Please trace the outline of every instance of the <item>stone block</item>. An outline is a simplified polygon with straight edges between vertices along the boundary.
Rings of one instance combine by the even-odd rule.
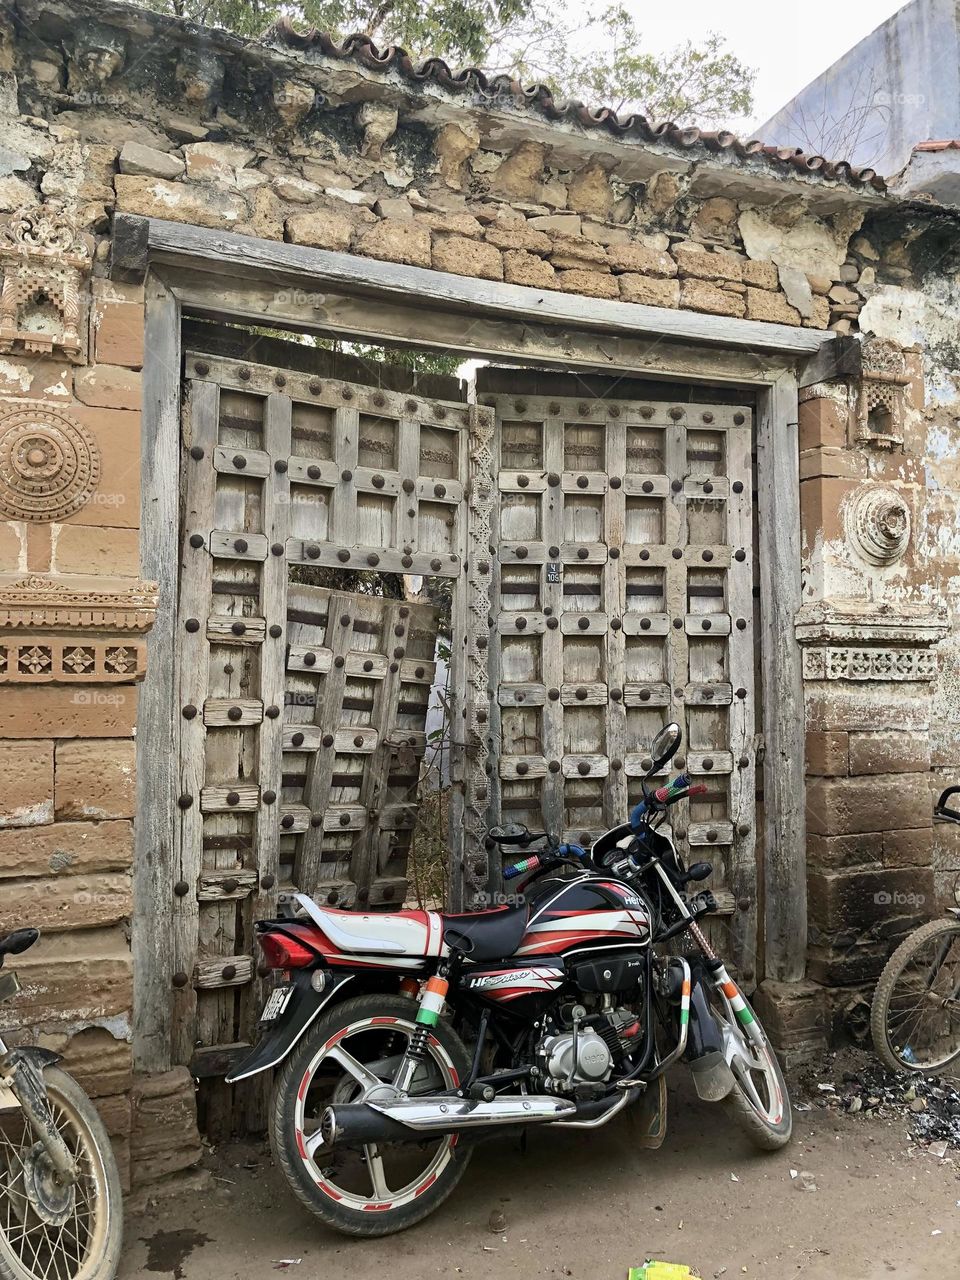
[[[120,211],[218,229],[229,229],[241,223],[247,217],[247,204],[239,193],[207,184],[184,182],[170,182],[163,179],[119,174],[115,180],[117,207]]]
[[[57,819],[117,819],[134,817],[136,810],[136,748],[134,740],[114,739],[64,741],[58,744],[56,752],[55,809]]]
[[[414,222],[405,220],[384,220],[358,232],[354,245],[356,252],[378,259],[429,268],[432,264],[430,232],[428,228]]]
[[[805,745],[806,767],[809,776],[842,776],[848,774],[848,735],[842,731],[821,731],[807,731]]]
[[[557,269],[577,269],[583,267],[607,271],[609,267],[606,248],[597,242],[577,237],[560,234],[554,237],[553,249],[549,259]]]
[[[51,822],[35,830],[7,829],[0,831],[0,879],[129,870],[133,860],[133,825],[127,820]],[[112,745],[113,739],[99,740],[106,746]]]
[[[731,317],[742,318],[745,313],[744,299],[736,294],[701,279],[687,278],[681,282],[680,304],[682,308]]]
[[[355,220],[347,215],[321,208],[316,208],[292,214],[286,219],[285,228],[287,240],[292,243],[342,252],[348,251],[355,227]]]
[[[497,280],[503,280],[503,261],[500,251],[491,244],[458,235],[435,235],[432,253],[433,269],[466,276]]]
[[[933,877],[930,868],[911,866],[898,868],[868,869],[833,871],[813,871],[808,877],[808,911],[811,928],[836,947],[846,935],[850,937],[852,946],[859,935],[869,932],[877,939],[888,938],[901,929],[904,922],[919,919],[926,903],[933,904]]]
[[[125,367],[101,364],[78,370],[74,376],[74,394],[85,405],[101,408],[140,410],[142,405],[142,384],[140,372]]]
[[[809,314],[803,318],[803,326],[821,329],[825,329],[829,326],[831,311],[830,304],[826,298],[815,294],[810,301]]]
[[[581,220],[579,215],[557,213],[533,216],[528,219],[528,227],[535,231],[564,234],[578,237],[581,233]]]
[[[71,1035],[79,1028],[95,1020],[110,1021],[123,1035],[128,1031],[133,998],[133,971],[130,950],[121,928],[91,927],[72,931],[69,935],[52,930],[42,936],[36,945],[13,962],[22,989],[15,1003],[0,1005],[0,1031],[43,1025],[49,1048],[61,1049],[64,1041],[55,1037],[57,1026],[64,1026],[64,1035]],[[113,1052],[103,1059],[105,1084],[119,1071]],[[16,923],[21,927],[29,917],[24,913]],[[97,1063],[90,1061],[91,1076],[98,1070]]]
[[[471,238],[478,238],[483,234],[484,228],[478,219],[471,214],[464,212],[452,212],[420,211],[413,214],[415,220],[435,232],[446,233],[450,235]]]
[[[164,1074],[136,1079],[132,1092],[131,1171],[133,1188],[137,1188],[196,1165],[203,1155],[197,1125],[195,1084],[186,1067],[178,1067]]]
[[[667,277],[677,276],[677,265],[666,250],[651,248],[641,243],[634,242],[629,244],[609,246],[607,253],[607,259],[614,270],[638,274],[642,276]]]
[[[19,828],[51,823],[53,818],[53,742],[48,740],[25,740],[0,743],[0,828]],[[18,835],[18,842],[26,846],[32,842],[32,835]],[[4,874],[4,861],[0,856],[0,875]],[[4,837],[0,834],[0,849]]]
[[[672,254],[681,276],[688,276],[710,281],[721,281],[742,282],[742,259],[737,255],[723,251],[715,252],[708,252],[700,245],[683,241],[673,247]]]
[[[28,880],[10,879],[0,881],[0,930],[9,931],[21,926],[26,919],[38,928],[53,931],[93,929],[128,919],[132,909],[131,877],[122,873],[100,873],[87,875],[67,875]]]
[[[834,870],[855,867],[880,866],[883,859],[883,832],[851,835],[825,836],[808,833],[806,839],[808,865],[812,868]]]
[[[746,313],[748,319],[772,323],[791,325],[801,325],[801,313],[790,305],[782,294],[761,289],[748,288],[746,295]]]
[[[141,415],[139,409],[130,410],[74,405],[70,410],[71,414],[94,435],[100,448],[101,470],[99,483],[84,506],[70,518],[68,527],[80,525],[135,531],[140,525],[140,481]],[[128,568],[104,568],[103,572],[137,574],[138,558],[127,562]],[[133,553],[136,539],[128,536],[122,547],[122,554]],[[55,539],[56,549],[61,550],[62,529]],[[92,569],[77,568],[61,572],[96,572]],[[140,375],[131,371],[120,370],[138,379]],[[69,537],[65,553],[69,555]]]
[[[6,522],[0,522],[0,572],[11,573],[21,571],[23,567],[22,560],[24,549],[23,536],[14,524]]]
[[[43,1039],[43,1045],[62,1055],[63,1065],[92,1098],[109,1097],[113,1095],[128,1095],[133,1083],[132,1045],[126,1040],[118,1038],[105,1028],[89,1027],[75,1033],[55,1032],[46,1034]]]
[[[142,303],[96,300],[93,321],[95,359],[98,364],[122,366],[134,369],[141,369],[143,362],[144,322],[144,309]]]
[[[737,233],[737,222],[739,211],[737,204],[733,201],[724,197],[711,197],[705,201],[693,218],[691,228],[694,233],[707,239],[733,239]]]
[[[533,229],[528,222],[507,224],[499,223],[487,227],[484,234],[487,242],[502,250],[527,251],[531,253],[547,253],[552,249],[553,243],[551,237],[544,232]]]
[[[122,174],[158,177],[162,179],[175,180],[184,174],[184,161],[173,155],[135,141],[126,141],[119,155],[119,169]]]
[[[895,868],[915,866],[930,867],[932,863],[933,832],[930,827],[912,830],[908,829],[883,832],[883,862],[885,866]]]
[[[214,181],[228,183],[236,181],[237,171],[243,169],[256,158],[256,150],[229,143],[202,141],[185,145],[183,149],[188,179],[199,181]]]
[[[828,1024],[824,987],[806,980],[787,984],[766,979],[753,995],[751,1002],[781,1060],[781,1065],[788,1069],[812,1060],[826,1048]]]
[[[58,573],[71,574],[118,575],[136,577],[139,572],[139,540],[138,529],[72,523],[63,525],[57,539],[55,551],[55,568]]]
[[[504,278],[506,282],[536,288],[557,289],[556,271],[549,262],[533,253],[518,249],[514,250],[506,249],[503,254]]]
[[[283,173],[279,173],[272,179],[272,186],[278,196],[289,203],[309,205],[314,205],[319,198],[322,188],[318,185],[298,175]]]
[[[100,1095],[94,1100],[94,1104],[110,1138],[124,1138],[130,1135],[132,1123],[132,1115],[131,1100],[129,1094]]]
[[[539,200],[543,180],[546,151],[544,144],[526,139],[510,153],[490,176],[490,190],[513,200]]]
[[[806,801],[807,828],[812,834],[833,835],[927,827],[932,823],[927,774],[898,774],[831,779],[814,779],[808,782]]]
[[[799,473],[801,482],[821,477],[858,479],[867,477],[868,471],[868,461],[862,453],[845,448],[824,447],[807,450],[800,454]]]
[[[627,272],[619,277],[620,297],[626,302],[677,309],[680,301],[680,283],[675,279],[650,277]]]
[[[589,163],[573,175],[567,186],[567,203],[569,208],[581,214],[603,220],[608,216],[613,205],[614,199],[607,172],[599,162],[594,161]]]
[[[468,158],[476,152],[479,146],[479,132],[473,122],[464,122],[462,126],[454,123],[447,123],[437,133],[434,140],[434,149],[437,156],[440,175],[445,184],[456,190],[460,190],[464,180],[464,165]]]
[[[825,447],[844,448],[847,442],[847,427],[848,409],[832,398],[818,397],[801,401],[799,408],[799,448],[801,452]]]
[[[776,265],[772,262],[748,260],[742,262],[742,281],[748,286],[768,290],[777,290],[779,286],[779,273]]]
[[[611,299],[620,298],[618,280],[612,275],[586,269],[573,269],[559,270],[556,277],[557,288],[565,292],[582,294],[587,296]]]
[[[849,730],[924,731],[928,729],[930,717],[930,701],[926,686],[902,682],[853,682],[837,680],[818,682],[807,681],[805,687],[806,724],[812,730],[840,728]]]
[[[931,764],[931,749],[929,732],[908,732],[893,733],[868,731],[851,734],[849,740],[850,773],[854,775],[917,773],[929,769]]]
[[[88,684],[74,686],[12,684],[5,686],[0,702],[0,738],[12,739],[90,737],[131,737],[136,723],[137,691],[136,685],[106,685]]]

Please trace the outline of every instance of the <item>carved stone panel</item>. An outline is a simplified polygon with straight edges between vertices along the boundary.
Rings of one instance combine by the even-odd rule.
[[[3,278],[0,288],[0,351],[9,353],[57,354],[79,363],[84,359],[82,288],[91,268],[91,250],[89,238],[80,233],[67,215],[50,205],[39,209],[25,208],[11,215],[7,224],[0,228],[0,268]]]
[[[40,522],[63,521],[87,504],[100,480],[101,461],[97,443],[88,430],[64,412],[43,404],[19,405],[0,412],[0,514],[10,519]]]

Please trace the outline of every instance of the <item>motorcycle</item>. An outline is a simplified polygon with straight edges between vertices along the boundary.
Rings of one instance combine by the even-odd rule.
[[[120,1178],[109,1139],[96,1109],[79,1085],[58,1065],[59,1055],[34,1045],[8,1048],[0,1037],[0,1280],[112,1280],[118,1266],[123,1230]],[[0,939],[0,969],[7,955],[20,955],[37,941],[40,931],[28,927]],[[21,990],[15,973],[0,974],[0,1002],[13,998]]]
[[[681,728],[670,723],[655,738],[641,799],[626,822],[601,836],[589,850],[516,825],[491,829],[490,839],[527,855],[504,869],[504,880],[524,879],[517,902],[466,915],[412,909],[368,915],[323,907],[299,893],[295,916],[257,923],[264,962],[280,976],[263,1010],[259,1043],[226,1079],[234,1082],[277,1068],[268,1122],[275,1159],[294,1193],[322,1222],[348,1235],[381,1236],[409,1227],[434,1211],[461,1181],[477,1138],[516,1133],[529,1126],[599,1128],[636,1103],[646,1116],[642,1145],[660,1145],[665,1126],[665,1072],[683,1059],[702,1099],[726,1103],[758,1148],[781,1148],[792,1135],[791,1107],[781,1070],[760,1022],[697,922],[717,907],[709,890],[691,891],[713,871],[705,861],[686,868],[662,826],[671,806],[704,790],[684,774],[659,787],[651,782],[681,746]],[[685,935],[686,948],[671,955],[669,944]]]

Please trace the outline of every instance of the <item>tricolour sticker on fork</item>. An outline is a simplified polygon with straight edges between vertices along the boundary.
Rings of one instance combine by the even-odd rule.
[[[740,993],[736,985],[729,977],[724,967],[720,967],[716,974],[717,983],[729,1002],[739,1022],[746,1028],[755,1021],[753,1015]]]

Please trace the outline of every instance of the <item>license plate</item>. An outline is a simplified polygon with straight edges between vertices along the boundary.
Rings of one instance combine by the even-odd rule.
[[[286,1008],[293,993],[293,986],[282,986],[273,990],[264,1007],[260,1019],[262,1023],[271,1022],[279,1018]]]

